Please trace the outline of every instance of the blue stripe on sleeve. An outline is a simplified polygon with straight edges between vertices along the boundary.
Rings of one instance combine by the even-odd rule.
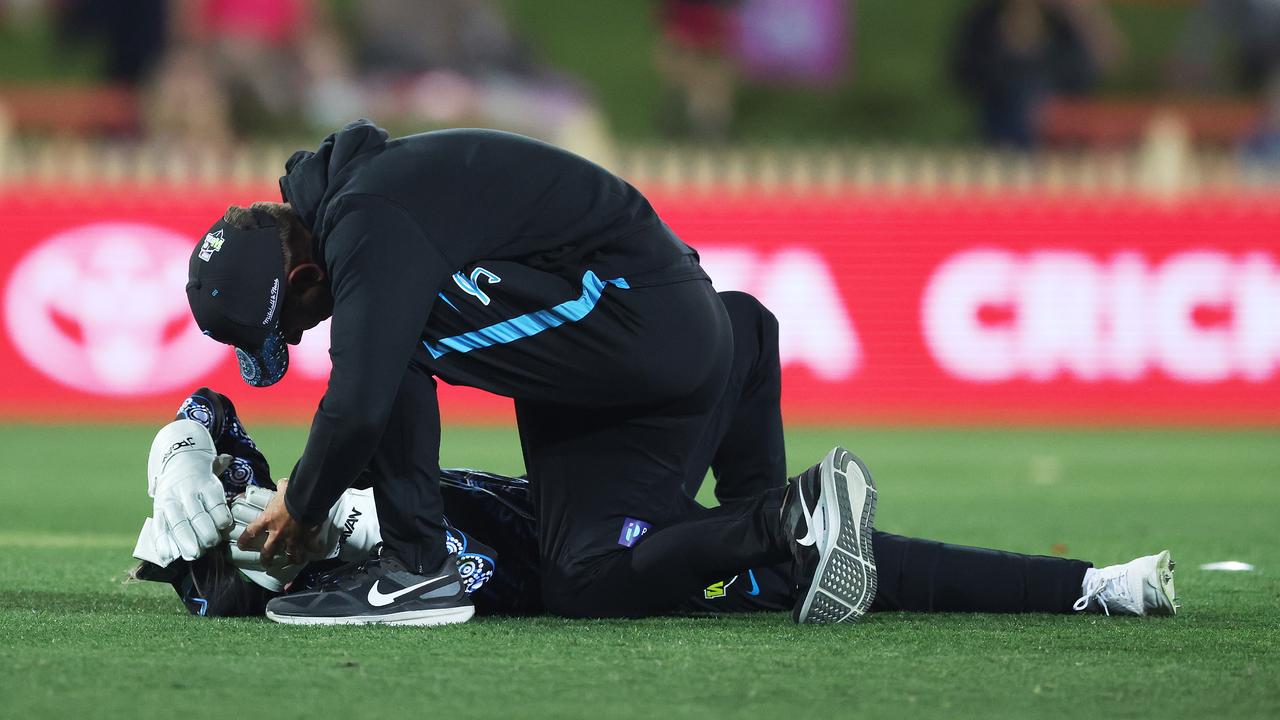
[[[456,336],[444,338],[435,343],[423,340],[423,344],[435,360],[452,351],[461,353],[516,341],[568,323],[576,322],[584,318],[594,309],[607,285],[612,285],[620,289],[630,289],[624,277],[606,281],[598,279],[593,271],[587,271],[583,278],[582,294],[576,299],[567,301],[548,309],[539,310]]]

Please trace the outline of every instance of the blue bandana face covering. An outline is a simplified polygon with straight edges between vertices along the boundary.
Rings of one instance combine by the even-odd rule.
[[[268,387],[280,381],[287,372],[289,362],[288,345],[278,324],[269,332],[261,348],[251,353],[237,346],[236,353],[242,378],[248,384],[255,387]]]

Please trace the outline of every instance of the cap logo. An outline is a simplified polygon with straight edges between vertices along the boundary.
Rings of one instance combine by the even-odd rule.
[[[199,253],[199,258],[203,261],[208,262],[212,259],[213,254],[221,250],[225,241],[222,229],[205,235],[202,246]]]
[[[269,305],[267,314],[261,324],[265,326],[270,322],[275,312],[278,300],[280,285],[280,281],[277,277],[273,283],[269,297]]]

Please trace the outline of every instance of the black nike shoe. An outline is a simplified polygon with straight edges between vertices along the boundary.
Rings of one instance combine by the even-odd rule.
[[[877,577],[872,541],[877,492],[869,471],[859,459],[847,450],[837,446],[819,463],[790,481],[782,512],[783,529],[792,546],[800,592],[793,610],[793,619],[798,623],[831,623],[856,621],[866,613],[875,598]]]
[[[440,625],[467,622],[474,614],[474,606],[466,594],[457,566],[457,556],[449,555],[438,570],[421,576],[407,569],[394,557],[376,557],[354,566],[328,580],[321,587],[275,598],[266,605],[266,617],[278,623],[316,625],[361,624]]]

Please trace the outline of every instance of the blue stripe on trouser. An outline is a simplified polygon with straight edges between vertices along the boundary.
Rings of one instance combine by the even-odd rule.
[[[612,285],[621,289],[630,288],[624,277],[606,281],[598,279],[593,271],[587,271],[583,277],[583,289],[579,298],[565,302],[548,309],[539,310],[456,336],[444,338],[435,343],[423,341],[424,346],[435,360],[452,351],[463,353],[496,345],[509,343],[567,323],[577,322],[585,317],[594,309],[607,285]]]

